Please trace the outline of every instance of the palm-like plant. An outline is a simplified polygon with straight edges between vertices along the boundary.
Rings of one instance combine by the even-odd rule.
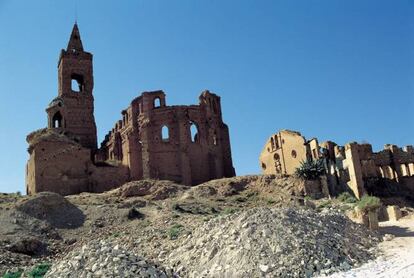
[[[312,160],[302,161],[299,167],[295,169],[295,174],[296,176],[306,180],[314,180],[325,174],[325,170],[324,163],[322,159],[317,159],[319,160]]]

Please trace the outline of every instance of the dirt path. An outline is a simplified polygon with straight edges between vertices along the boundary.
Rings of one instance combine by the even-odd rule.
[[[414,214],[409,218],[401,219],[397,222],[393,221],[384,222],[380,223],[380,230],[382,234],[391,234],[396,237],[391,240],[380,243],[380,251],[384,254],[378,258],[378,259],[346,272],[337,273],[330,276],[331,278],[350,277],[364,278],[367,277],[383,278],[387,277],[398,278],[410,278],[414,277]]]

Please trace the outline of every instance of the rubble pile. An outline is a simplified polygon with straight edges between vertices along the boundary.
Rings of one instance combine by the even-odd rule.
[[[353,266],[373,258],[374,248],[379,240],[377,236],[371,233],[361,226],[352,222],[338,212],[328,211],[318,213],[312,210],[285,208],[255,208],[238,213],[214,219],[195,229],[193,233],[177,242],[178,247],[165,259],[164,263],[171,266],[182,277],[309,277],[318,273],[326,274],[341,270],[346,270]]]
[[[109,242],[101,240],[93,242],[83,246],[79,249],[76,249],[69,253],[57,263],[55,263],[45,276],[46,278],[93,277],[152,277],[154,278],[173,277],[172,271],[156,265],[138,256],[120,248],[118,245],[114,245]]]

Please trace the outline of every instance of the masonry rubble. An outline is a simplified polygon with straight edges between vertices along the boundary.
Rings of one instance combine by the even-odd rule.
[[[107,241],[101,240],[99,241],[94,241],[70,252],[58,262],[53,265],[44,278],[64,278],[77,277],[81,278],[85,277],[147,277],[160,278],[175,277],[171,269],[167,269],[119,247],[118,245],[114,245]]]
[[[310,277],[318,273],[326,274],[341,270],[347,270],[374,257],[374,250],[379,238],[375,233],[371,233],[361,226],[351,221],[340,213],[328,210],[318,213],[313,210],[286,208],[257,208],[214,219],[197,228],[190,234],[177,242],[178,247],[168,256],[164,259],[163,263],[172,267],[181,277]]]

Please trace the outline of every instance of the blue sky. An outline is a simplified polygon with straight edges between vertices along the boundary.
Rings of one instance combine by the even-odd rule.
[[[284,128],[301,131],[307,138],[317,137],[321,140],[332,140],[340,144],[352,141],[368,141],[378,151],[386,142],[402,145],[414,144],[413,96],[414,58],[414,1],[346,0],[310,0],[228,1],[224,0],[136,1],[77,1],[64,1],[46,0],[40,1],[0,0],[0,95],[0,144],[2,148],[0,159],[0,192],[24,191],[25,164],[28,156],[25,138],[29,132],[46,126],[46,106],[57,94],[57,62],[60,49],[65,48],[77,13],[78,22],[85,49],[94,54],[95,110],[99,141],[120,117],[120,111],[128,106],[131,100],[143,91],[162,89],[167,95],[167,104],[196,104],[201,90],[208,89],[222,96],[223,120],[229,125],[234,163],[238,175],[259,172],[258,156],[268,136]]]

